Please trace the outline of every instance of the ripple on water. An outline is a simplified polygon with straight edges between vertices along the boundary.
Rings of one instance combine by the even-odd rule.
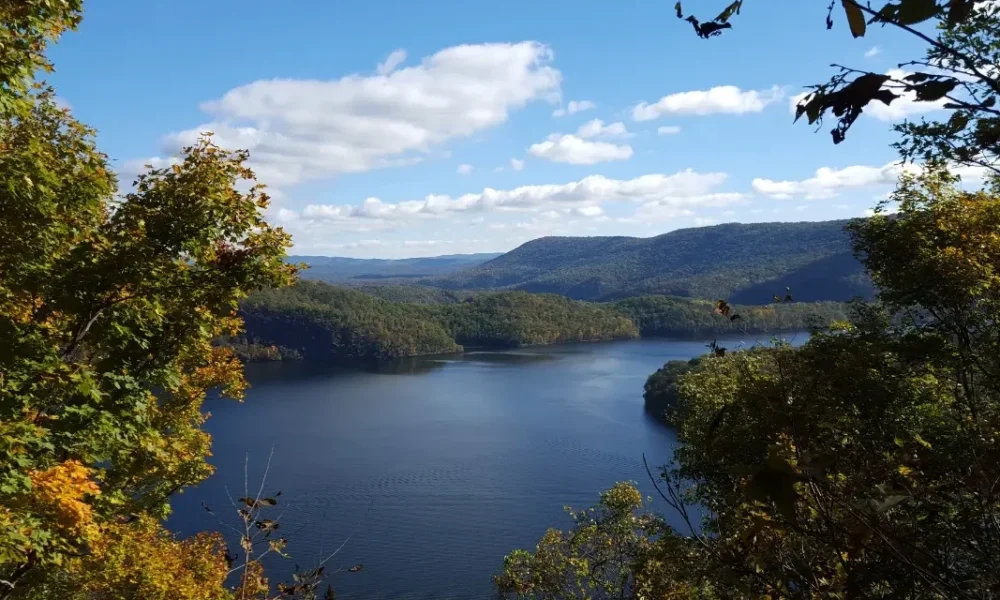
[[[275,573],[288,572],[295,563],[308,567],[351,537],[327,566],[334,568],[364,563],[362,573],[339,573],[331,579],[341,599],[468,599],[493,597],[490,576],[502,566],[503,555],[516,548],[531,548],[548,526],[567,527],[571,522],[562,507],[585,508],[595,502],[600,491],[620,480],[634,480],[646,494],[652,493],[642,463],[642,454],[666,459],[673,443],[673,433],[648,419],[642,409],[641,384],[664,357],[702,350],[702,345],[662,341],[583,345],[546,354],[543,348],[520,351],[510,358],[501,353],[440,360],[436,368],[367,373],[288,371],[287,377],[272,367],[243,404],[213,404],[217,416],[209,421],[219,475],[178,498],[169,526],[183,533],[218,527],[216,520],[199,507],[202,500],[213,506],[228,505],[223,485],[242,476],[248,430],[265,430],[251,442],[254,448],[276,446],[269,488],[282,490],[283,534],[289,537],[293,560],[272,562]],[[597,377],[615,385],[587,385]]]

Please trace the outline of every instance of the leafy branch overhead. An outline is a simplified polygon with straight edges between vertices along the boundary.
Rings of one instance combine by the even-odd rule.
[[[923,120],[918,123],[905,122],[894,126],[902,139],[894,145],[904,159],[981,167],[1000,173],[996,163],[1000,154],[1000,111],[997,106],[1000,87],[1000,29],[997,25],[1000,4],[989,0],[895,0],[876,6],[851,0],[832,0],[827,7],[826,27],[832,29],[842,8],[842,17],[854,38],[871,35],[873,26],[894,28],[916,39],[925,48],[923,56],[899,63],[897,70],[882,73],[836,65],[838,72],[825,83],[811,86],[797,106],[795,120],[803,119],[820,127],[826,116],[837,120],[830,132],[835,144],[843,143],[849,129],[873,102],[888,106],[901,101],[930,104],[934,108],[952,111],[950,117],[941,122]],[[675,6],[676,16],[691,23],[699,37],[709,39],[733,28],[732,20],[743,10],[744,0],[728,3],[712,20],[702,21],[692,15],[685,16],[680,1]]]

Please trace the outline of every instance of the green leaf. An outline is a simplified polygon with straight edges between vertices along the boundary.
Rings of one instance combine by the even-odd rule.
[[[863,12],[854,0],[842,0],[842,2],[853,37],[858,38],[864,36],[866,32],[866,21]]]

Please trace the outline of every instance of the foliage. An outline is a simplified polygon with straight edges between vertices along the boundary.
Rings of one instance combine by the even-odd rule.
[[[632,338],[639,336],[688,336],[722,333],[750,333],[805,329],[845,319],[844,305],[836,303],[802,303],[761,306],[736,306],[743,318],[738,324],[711,312],[711,304],[705,301],[657,296],[634,298],[614,303],[591,303],[571,300],[557,295],[520,292],[469,293],[442,303],[422,302],[390,302],[350,288],[337,287],[318,282],[302,281],[292,288],[258,292],[242,303],[241,314],[246,322],[247,335],[224,343],[250,359],[274,359],[304,357],[342,362],[385,360],[417,355],[456,352],[467,346],[505,348],[558,343]],[[414,286],[404,288],[406,297],[410,289],[427,289]]]
[[[383,360],[415,355],[454,352],[460,349],[442,323],[428,317],[419,306],[388,302],[361,292],[313,281],[301,281],[294,288],[266,290],[256,294],[243,303],[241,312],[246,322],[248,336],[268,343],[295,349],[308,357],[338,360]]]
[[[564,297],[550,294],[532,294],[524,292],[504,292],[475,295],[458,304],[440,305],[433,307],[460,345],[513,347],[559,343],[633,338],[638,336],[638,330],[633,322],[619,312],[605,306],[571,300]]]
[[[599,506],[579,512],[569,511],[575,526],[568,533],[551,528],[544,534],[533,553],[519,549],[506,556],[501,574],[493,578],[500,597],[544,600],[620,598],[709,598],[710,583],[697,569],[698,549],[686,540],[670,533],[659,517],[643,509],[643,497],[632,483],[620,483],[601,494]]]
[[[995,485],[1000,478],[1000,279],[1000,190],[964,192],[948,174],[930,171],[918,178],[906,178],[894,196],[901,212],[853,223],[854,245],[881,291],[878,304],[857,304],[851,321],[817,333],[801,348],[779,345],[704,357],[693,369],[673,365],[650,387],[658,393],[676,392],[671,421],[678,426],[679,445],[672,464],[663,470],[664,498],[686,527],[674,531],[700,548],[701,561],[719,597],[818,598],[994,598],[1000,588],[1000,496]],[[691,506],[698,506],[704,517],[699,523]]]
[[[701,357],[688,360],[678,360],[668,361],[665,365],[649,376],[644,386],[643,396],[645,409],[659,419],[668,422],[672,420],[672,415],[678,405],[678,384],[682,376],[695,370],[700,364]]]
[[[75,30],[82,18],[82,0],[0,0],[0,21],[4,26],[0,30],[0,114],[6,115],[23,114],[33,103],[29,93],[36,71],[52,72],[53,67],[43,54],[47,44],[58,39],[65,30]]]
[[[80,2],[72,0],[21,0],[0,3],[0,164],[0,254],[0,508],[0,597],[29,594],[68,577],[73,566],[96,555],[107,559],[88,566],[112,565],[114,556],[125,557],[114,536],[160,535],[152,524],[144,534],[120,528],[125,521],[150,524],[167,513],[169,495],[208,476],[209,437],[202,429],[201,403],[207,389],[219,386],[225,394],[239,399],[245,386],[241,366],[228,350],[211,346],[214,337],[237,332],[237,303],[255,289],[289,284],[296,269],[283,262],[289,236],[262,220],[269,199],[246,166],[247,153],[222,151],[205,138],[182,152],[178,164],[140,174],[131,192],[116,197],[117,180],[94,142],[94,133],[57,105],[53,91],[31,83],[35,68],[45,68],[44,44],[80,21]],[[91,582],[111,581],[112,573],[93,572]]]
[[[894,127],[902,137],[895,145],[904,159],[922,160],[931,163],[983,167],[1000,174],[1000,109],[996,106],[1000,92],[1000,72],[995,68],[1000,62],[1000,4],[991,0],[896,0],[872,4],[849,0],[842,0],[840,4],[852,35],[856,38],[867,35],[869,26],[874,24],[904,32],[924,47],[924,56],[902,63],[899,68],[913,68],[915,72],[879,73],[837,65],[839,72],[826,83],[814,86],[797,107],[796,120],[804,116],[810,124],[821,124],[824,117],[833,117],[837,122],[831,133],[835,144],[843,141],[848,131],[869,104],[879,102],[889,106],[903,96],[914,101],[937,105],[952,112],[945,121],[904,122]],[[687,17],[700,37],[708,38],[732,28],[731,19],[741,11],[743,0],[732,2],[714,19],[703,23],[693,16]],[[835,1],[828,8],[827,28],[834,27]],[[685,18],[679,1],[676,6],[678,17]],[[937,32],[928,34],[931,25]]]
[[[235,356],[245,363],[254,362],[266,362],[288,360],[302,360],[302,354],[295,349],[264,343],[257,339],[249,339],[244,335],[237,336],[222,336],[216,339],[215,344],[230,349]]]
[[[609,237],[547,237],[531,241],[494,260],[449,276],[421,280],[422,284],[458,290],[508,289],[557,294],[584,300],[611,300],[643,295],[660,294],[707,299],[728,298],[735,302],[761,304],[770,302],[773,292],[789,287],[801,291],[799,301],[847,301],[856,296],[870,296],[872,290],[857,260],[851,255],[848,235],[843,230],[846,220],[814,223],[779,223],[731,224],[679,230],[651,238]]]
[[[361,284],[351,283],[352,288],[388,301],[395,302],[430,304],[451,304],[460,302],[472,295],[472,292],[467,292],[443,289],[419,285],[389,284]]]
[[[463,344],[506,347],[563,342],[634,337],[637,333],[634,325],[619,313],[601,306],[571,301],[561,297],[520,293],[484,294],[468,297],[460,303],[430,305],[426,304],[391,302],[354,290],[311,281],[302,281],[292,288],[259,292],[243,303],[241,312],[246,321],[248,335],[267,344],[274,344],[297,350],[307,357],[339,361],[380,360],[460,351]]]
[[[713,310],[713,302],[665,296],[644,296],[617,301],[611,305],[628,316],[638,325],[641,336],[685,336],[723,334],[729,333],[752,334],[810,329],[815,326],[823,326],[846,319],[846,304],[831,302],[773,304],[756,306],[734,305],[731,309],[740,316],[738,321],[734,321]]]
[[[224,600],[232,597],[222,584],[228,570],[222,535],[203,533],[181,541],[164,530],[157,520],[146,515],[127,523],[111,523],[106,525],[100,538],[91,545],[87,554],[70,558],[57,575],[28,593],[28,598],[60,598],[66,600],[101,600],[108,599],[161,600]]]

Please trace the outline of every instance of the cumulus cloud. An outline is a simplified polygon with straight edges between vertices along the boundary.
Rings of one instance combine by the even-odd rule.
[[[594,119],[583,124],[577,131],[577,136],[584,138],[607,137],[630,137],[631,135],[627,130],[623,122],[618,122],[606,124],[600,119]]]
[[[385,60],[377,66],[376,71],[378,75],[387,75],[396,69],[401,64],[405,61],[407,54],[405,50],[401,49],[397,49],[391,53]]]
[[[787,199],[797,196],[803,196],[807,199],[829,198],[836,195],[844,189],[867,187],[878,185],[894,185],[904,169],[911,170],[912,166],[903,167],[898,161],[878,167],[859,165],[850,166],[840,169],[825,167],[817,169],[813,177],[800,181],[778,181],[761,178],[754,178],[751,185],[754,192],[780,199]]]
[[[700,173],[689,169],[671,175],[651,174],[628,180],[620,180],[594,175],[565,184],[531,185],[505,190],[486,188],[482,192],[453,197],[445,195],[430,195],[421,200],[388,203],[376,198],[365,199],[360,205],[313,204],[306,207],[298,218],[354,230],[373,230],[398,226],[418,220],[486,212],[532,212],[539,214],[549,211],[566,211],[573,216],[595,218],[603,215],[601,204],[609,202],[626,202],[638,204],[637,214],[662,218],[669,215],[677,216],[699,207],[725,206],[743,200],[742,194],[714,191],[728,179],[726,173]]]
[[[632,116],[635,121],[646,121],[656,119],[666,115],[690,115],[701,116],[720,113],[739,114],[762,111],[765,107],[783,97],[783,92],[780,87],[775,86],[768,90],[742,90],[738,87],[729,85],[714,87],[708,90],[691,91],[672,94],[663,97],[653,104],[643,102],[633,107]]]
[[[657,130],[658,135],[674,135],[680,133],[681,129],[679,126],[659,126]]]
[[[678,198],[665,198],[644,203],[635,211],[632,221],[643,222],[661,221],[690,216],[694,214],[693,208],[700,207],[709,207],[716,208],[745,202],[746,195],[741,193],[723,192],[721,193],[703,194],[687,197],[684,202],[678,202]]]
[[[881,166],[854,165],[839,169],[824,167],[817,169],[813,177],[799,181],[784,180],[778,181],[761,178],[754,178],[751,185],[754,192],[778,199],[789,199],[795,197],[804,197],[808,199],[820,199],[833,197],[843,190],[896,184],[903,173],[916,174],[923,168],[913,163],[892,162]],[[981,167],[957,166],[952,168],[951,172],[961,177],[963,181],[975,183],[984,179],[988,174],[988,169]]]
[[[462,164],[458,166],[457,171],[459,174],[466,175],[473,171],[473,166],[469,164]]]
[[[168,135],[163,142],[170,153],[195,140],[201,132],[212,131],[219,146],[250,149],[253,166],[262,180],[280,186],[384,167],[413,164],[448,140],[470,136],[507,121],[509,113],[535,101],[557,102],[560,93],[561,73],[551,65],[553,56],[548,46],[532,41],[455,46],[440,51],[414,66],[397,69],[405,55],[395,51],[378,67],[381,74],[369,76],[355,74],[332,80],[279,79],[259,80],[230,90],[220,98],[201,105],[214,119],[200,126]]]
[[[622,122],[606,124],[600,119],[594,119],[581,125],[576,134],[564,134],[558,133],[550,134],[545,141],[534,144],[527,151],[534,156],[555,162],[584,165],[591,165],[603,162],[626,160],[634,153],[630,146],[595,140],[592,138],[617,138],[632,137]]]
[[[515,171],[520,171],[524,169],[525,164],[525,160],[515,158],[511,158],[510,161],[511,168]]]
[[[553,116],[560,117],[571,115],[596,108],[596,104],[588,100],[577,101],[572,99],[565,107],[558,108],[553,112]]]
[[[534,144],[528,148],[528,152],[534,156],[555,162],[583,165],[591,165],[603,162],[626,160],[632,156],[634,150],[628,145],[619,145],[607,142],[587,140],[572,134],[552,134],[545,141]]]
[[[874,46],[868,50],[864,54],[865,58],[872,58],[881,54],[882,50],[879,46]]]

